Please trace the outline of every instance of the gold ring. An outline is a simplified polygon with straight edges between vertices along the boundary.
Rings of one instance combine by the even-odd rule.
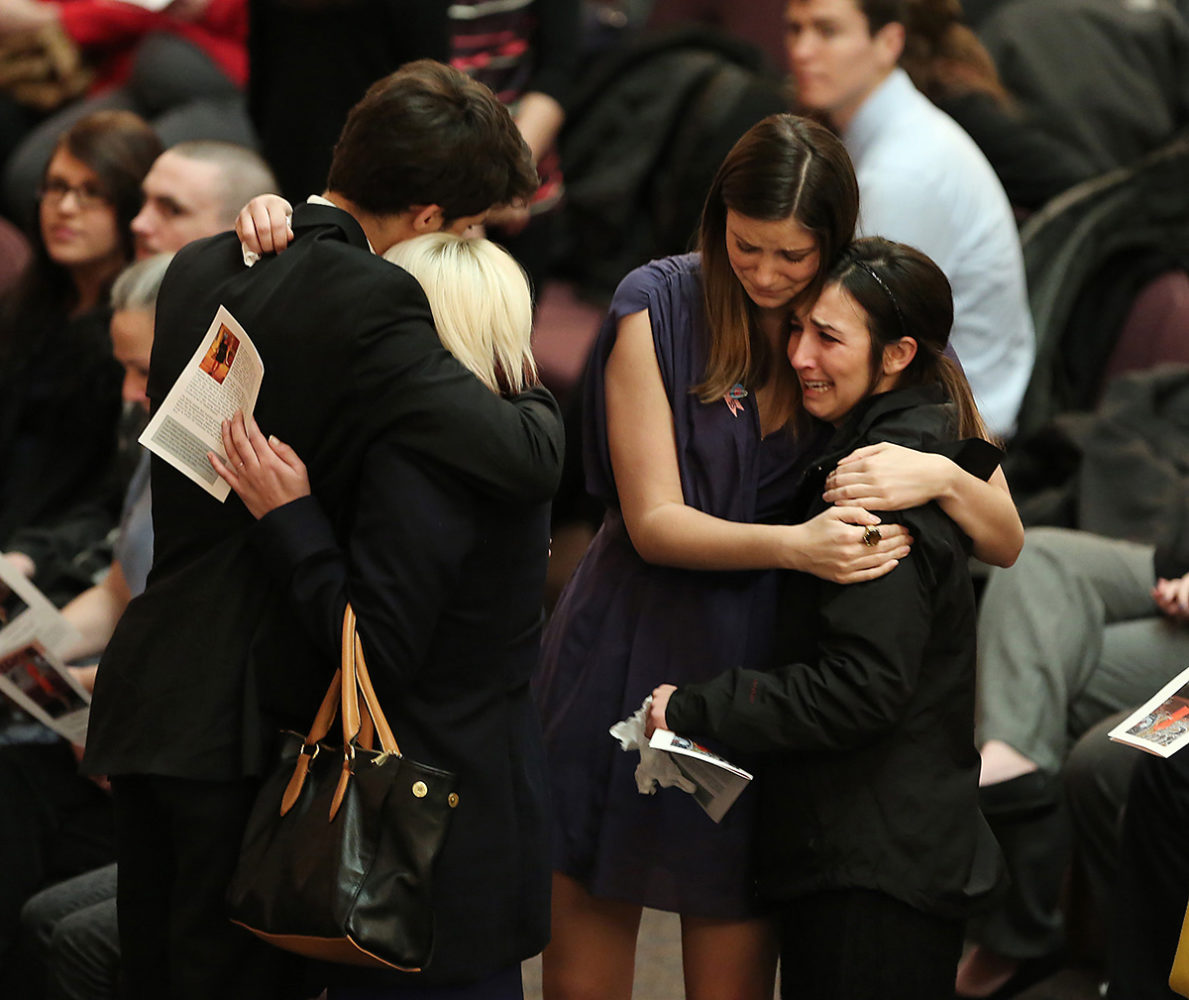
[[[862,540],[865,545],[872,547],[876,545],[881,541],[882,537],[879,527],[874,525],[867,525],[864,530]]]

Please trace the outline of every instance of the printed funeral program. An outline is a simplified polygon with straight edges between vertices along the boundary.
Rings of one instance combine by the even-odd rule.
[[[41,591],[6,559],[0,557],[0,624],[0,655],[33,641],[40,643],[55,656],[62,656],[67,649],[76,646],[81,640],[80,634]]]
[[[694,786],[692,793],[695,800],[716,823],[720,821],[752,778],[751,774],[689,739],[667,730],[657,728],[648,743],[651,748],[668,752],[678,769]]]
[[[1167,758],[1181,749],[1189,742],[1189,669],[1188,667],[1140,708],[1107,734],[1111,740],[1129,745],[1161,757]]]
[[[226,500],[231,488],[218,475],[205,454],[211,450],[226,460],[221,434],[221,420],[232,418],[237,410],[242,410],[246,418],[252,414],[264,373],[262,359],[245,331],[225,307],[220,306],[204,338],[139,439],[140,443],[220,501]]]
[[[0,559],[0,640],[0,694],[28,714],[72,742],[82,744],[85,738],[90,698],[60,658],[63,651],[80,640],[79,634],[43,594],[5,559]]]

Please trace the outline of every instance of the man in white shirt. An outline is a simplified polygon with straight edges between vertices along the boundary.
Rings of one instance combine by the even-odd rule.
[[[933,258],[950,280],[954,292],[955,318],[951,342],[964,368],[984,418],[995,433],[1010,436],[1031,373],[1035,351],[1035,335],[1028,305],[1022,255],[1012,210],[994,171],[967,133],[916,90],[906,73],[896,66],[905,42],[903,0],[791,0],[787,9],[787,49],[801,108],[823,115],[840,134],[854,162],[860,190],[860,228],[865,235],[877,235],[915,246]]]

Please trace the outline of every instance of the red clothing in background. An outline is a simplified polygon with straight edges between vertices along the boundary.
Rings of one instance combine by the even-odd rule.
[[[167,32],[188,40],[208,55],[233,83],[241,87],[246,84],[248,72],[247,39],[247,0],[211,0],[200,18],[191,22],[171,16],[168,11],[154,12],[120,0],[59,0],[60,21],[67,34],[90,55],[98,75],[92,91],[103,91],[124,82],[128,77],[136,44],[142,37],[152,32]]]

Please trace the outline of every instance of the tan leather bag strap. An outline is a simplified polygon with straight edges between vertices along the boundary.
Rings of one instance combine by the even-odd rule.
[[[361,725],[359,705],[359,689],[357,679],[356,653],[358,646],[356,631],[356,618],[352,607],[348,602],[344,614],[341,642],[341,659],[343,678],[341,688],[341,718],[344,748],[357,737]]]
[[[384,754],[400,755],[399,746],[381,708],[367,669],[361,642],[357,633],[355,612],[348,602],[344,614],[341,642],[341,666],[334,676],[307,735],[281,803],[281,815],[285,815],[299,798],[312,762],[319,752],[319,744],[328,734],[337,712],[341,720],[343,758],[340,776],[330,807],[329,819],[333,820],[341,804],[353,771],[356,745],[371,750],[377,735]],[[364,704],[362,714],[360,707],[361,694]]]
[[[319,744],[328,734],[339,707],[342,672],[341,667],[335,674],[314,719],[296,763],[294,771],[283,795],[280,812],[282,816],[286,814],[297,800],[304,785],[310,764],[319,752]]]
[[[367,668],[361,641],[356,635],[356,649],[355,662],[357,683],[364,700],[369,715],[374,722],[376,732],[379,738],[381,749],[387,753],[400,755],[400,749],[394,734],[380,705]]]

